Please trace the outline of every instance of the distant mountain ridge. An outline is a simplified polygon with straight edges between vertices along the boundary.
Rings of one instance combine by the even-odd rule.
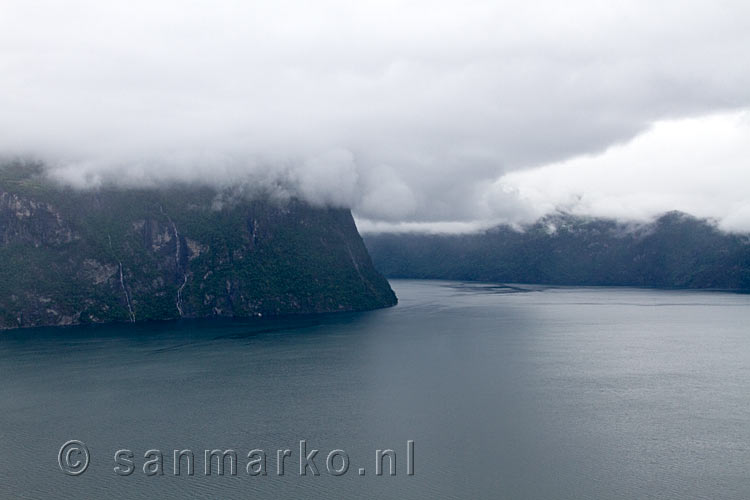
[[[257,196],[251,197],[221,193],[209,188],[183,185],[152,189],[121,189],[114,187],[82,191],[62,188],[45,180],[38,170],[22,164],[11,164],[0,167],[0,328],[222,316],[236,317],[363,310],[395,305],[396,298],[386,279],[375,270],[348,209],[314,207],[298,200],[276,201]]]
[[[477,234],[445,235],[407,233],[365,234],[364,238],[376,267],[388,277],[468,280],[565,285],[607,285],[750,290],[750,236],[724,233],[708,220],[698,219],[682,212],[668,212],[649,224],[634,224],[599,218],[589,218],[563,214],[547,216],[519,231],[509,226],[499,226]]]

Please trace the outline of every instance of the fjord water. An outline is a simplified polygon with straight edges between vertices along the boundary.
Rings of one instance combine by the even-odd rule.
[[[201,321],[0,332],[0,498],[326,498],[691,499],[750,499],[750,295],[710,292],[601,288],[508,287],[433,281],[393,281],[400,305],[367,313],[245,321]],[[63,474],[57,464],[58,448],[71,438],[87,443],[92,461],[88,470],[77,478]],[[238,476],[203,475],[203,449],[235,449],[240,456]],[[299,439],[321,451],[315,459],[322,476],[299,476]],[[196,476],[173,476],[172,450],[191,449],[196,453]],[[397,457],[397,476],[374,476],[375,449],[393,448]],[[339,447],[351,457],[349,471],[341,477],[329,476],[324,462],[328,452]],[[268,453],[268,476],[252,477],[245,472],[246,454],[257,447]],[[165,475],[150,477],[143,474],[144,453],[152,448],[164,452]],[[124,478],[114,473],[114,452],[124,447],[134,452],[135,473]],[[290,448],[284,477],[276,476],[276,449]],[[414,476],[406,475],[406,441],[414,440]]]

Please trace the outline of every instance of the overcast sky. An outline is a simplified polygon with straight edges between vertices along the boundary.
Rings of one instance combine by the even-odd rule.
[[[746,1],[464,1],[339,1],[327,0],[221,1],[66,1],[0,0],[0,154],[34,155],[46,161],[57,179],[83,187],[115,180],[127,184],[152,184],[176,179],[224,184],[244,181],[282,187],[311,201],[352,207],[362,229],[402,228],[464,230],[501,222],[524,222],[554,210],[644,220],[664,210],[679,209],[716,219],[727,229],[750,231],[750,3]]]

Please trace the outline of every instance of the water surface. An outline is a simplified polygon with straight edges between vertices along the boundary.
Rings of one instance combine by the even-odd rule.
[[[511,287],[431,281],[393,281],[400,302],[397,307],[373,312],[275,320],[182,322],[0,332],[0,498],[56,498],[68,495],[83,498],[357,498],[662,499],[748,499],[750,490],[750,295],[709,292],[598,288]],[[205,448],[235,449],[241,458],[238,476],[205,477],[201,456],[194,477],[172,475],[172,450],[189,448],[200,456]],[[58,447],[71,438],[86,442],[92,458],[89,469],[77,478],[63,474],[57,464]],[[322,451],[315,459],[322,475],[299,477],[299,439]],[[325,454],[336,447],[347,451],[351,463],[347,474],[336,478],[325,471]],[[375,449],[393,448],[397,456],[397,476],[374,476]],[[247,452],[256,447],[268,452],[268,476],[250,477],[245,470]],[[165,475],[150,477],[142,474],[143,453],[155,448],[165,453]],[[114,473],[113,453],[122,447],[134,451],[136,471],[126,478]],[[292,449],[283,477],[276,475],[276,449]],[[414,476],[406,475],[406,441],[415,441]]]

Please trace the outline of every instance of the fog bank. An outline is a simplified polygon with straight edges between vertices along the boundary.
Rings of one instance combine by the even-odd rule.
[[[285,0],[276,2],[81,1],[62,2],[6,0],[0,12],[0,154],[42,158],[54,178],[82,188],[115,182],[125,185],[155,185],[176,180],[224,185],[246,182],[291,192],[315,203],[352,207],[363,226],[480,227],[499,222],[520,223],[561,207],[579,213],[639,219],[670,208],[719,218],[726,229],[750,228],[749,199],[737,186],[748,185],[746,108],[750,105],[750,65],[745,64],[750,38],[750,5],[740,1],[592,2],[449,1],[363,2]]]

